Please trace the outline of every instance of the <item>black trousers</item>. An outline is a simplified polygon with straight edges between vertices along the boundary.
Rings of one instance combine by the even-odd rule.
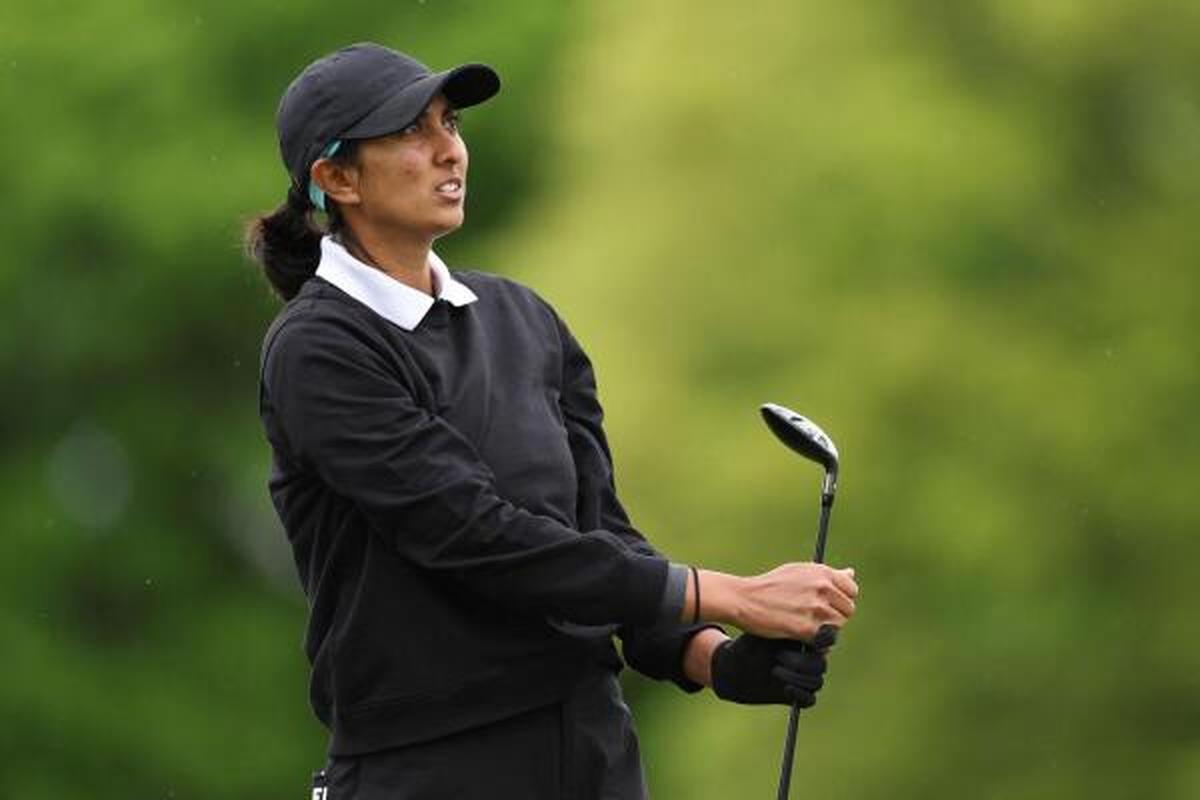
[[[539,708],[508,719],[432,741],[360,756],[331,758],[324,772],[325,795],[315,791],[313,796],[322,800],[557,800],[646,800],[647,795],[634,723],[614,673],[599,666],[585,674],[564,702]]]

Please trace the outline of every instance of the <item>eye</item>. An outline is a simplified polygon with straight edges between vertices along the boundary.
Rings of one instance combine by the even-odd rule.
[[[443,124],[446,129],[455,133],[459,132],[461,128],[461,114],[456,111],[448,111],[443,118]]]
[[[403,138],[415,135],[421,131],[423,126],[422,118],[418,117],[407,125],[397,130],[391,135],[399,138]]]

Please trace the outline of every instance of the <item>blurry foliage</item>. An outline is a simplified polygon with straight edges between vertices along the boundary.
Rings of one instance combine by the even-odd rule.
[[[302,599],[264,487],[267,457],[256,414],[257,345],[276,305],[238,251],[239,219],[280,202],[286,185],[271,124],[280,92],[300,66],[343,43],[372,38],[410,51],[437,68],[472,59],[495,64],[506,82],[501,98],[466,117],[472,164],[470,224],[441,247],[451,260],[526,280],[557,305],[596,361],[622,494],[640,527],[672,557],[745,573],[809,554],[819,474],[771,441],[754,410],[765,399],[796,407],[832,432],[844,455],[844,475],[831,535],[831,558],[857,566],[864,591],[859,617],[840,643],[827,694],[802,723],[796,792],[830,797],[1189,798],[1200,795],[1200,648],[1194,643],[1200,434],[1193,410],[1200,394],[1200,229],[1192,221],[1200,194],[1200,11],[1164,0],[1107,4],[895,1],[884,5],[505,2],[301,3],[45,2],[6,9],[0,29],[0,97],[6,108],[8,225],[0,285],[12,301],[0,332],[2,469],[0,620],[6,679],[0,692],[5,797],[301,797],[324,737],[306,705]],[[627,675],[655,797],[769,796],[777,773],[784,711],[736,708]]]

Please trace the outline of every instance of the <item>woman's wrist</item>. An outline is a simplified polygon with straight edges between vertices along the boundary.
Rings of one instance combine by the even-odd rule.
[[[716,628],[706,628],[693,635],[689,640],[684,651],[683,662],[683,671],[688,680],[705,687],[710,687],[712,683],[712,661],[715,650],[729,638],[724,632]]]
[[[740,627],[744,616],[744,594],[746,590],[746,582],[750,579],[711,570],[698,569],[695,574],[695,579],[688,582],[680,621],[690,623],[698,617],[699,621],[727,623]]]

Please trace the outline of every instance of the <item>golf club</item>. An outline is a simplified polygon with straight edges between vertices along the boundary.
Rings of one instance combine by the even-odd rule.
[[[821,508],[813,562],[823,563],[829,519],[836,491],[839,463],[838,451],[831,438],[814,423],[786,407],[767,402],[759,408],[764,421],[780,441],[800,455],[823,466],[825,472],[821,495]],[[777,800],[788,800],[800,706],[793,702],[790,713],[787,734],[785,740]],[[836,629],[823,625],[813,643],[821,648],[833,645]]]

